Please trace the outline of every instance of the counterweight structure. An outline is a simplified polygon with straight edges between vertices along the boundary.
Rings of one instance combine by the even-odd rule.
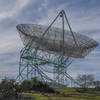
[[[69,79],[78,84],[67,72],[67,68],[72,62],[72,58],[81,58],[85,57],[88,53],[98,45],[98,43],[94,40],[85,36],[78,34],[72,31],[72,30],[64,10],[62,10],[53,21],[49,26],[32,24],[23,24],[17,25],[17,28],[20,34],[20,36],[25,46],[21,51],[20,57],[19,68],[19,74],[17,77],[17,79],[22,81],[23,80],[27,79],[27,80],[32,78],[33,77],[38,77],[40,80],[45,81],[51,84],[52,85],[65,85],[67,84],[67,80]],[[62,22],[62,29],[56,28],[57,27],[52,27],[53,25],[59,17],[61,18]],[[65,23],[67,23],[68,27],[69,27],[69,31],[65,30]],[[53,78],[50,77],[52,76]]]

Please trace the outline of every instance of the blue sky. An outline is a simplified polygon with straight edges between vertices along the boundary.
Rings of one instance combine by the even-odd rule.
[[[44,24],[48,25],[57,14],[60,10],[64,9],[67,14],[71,24],[73,31],[78,32],[82,34],[86,35],[96,40],[100,43],[100,0],[0,0],[0,78],[7,76],[8,77],[15,78],[18,73],[18,66],[20,54],[20,51],[23,46],[18,33],[16,29],[16,26],[17,24],[28,23],[26,24],[31,23]],[[95,50],[90,53],[86,58],[82,59],[78,59],[74,60],[73,64],[69,67],[68,72],[75,78],[77,74],[85,74],[87,73],[94,74],[96,80],[100,80],[100,46],[98,46]]]

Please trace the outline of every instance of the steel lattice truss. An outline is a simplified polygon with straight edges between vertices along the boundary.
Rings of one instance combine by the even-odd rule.
[[[69,79],[75,82],[76,83],[72,77],[67,73],[67,68],[72,62],[71,58],[70,57],[78,58],[82,58],[86,56],[91,50],[95,48],[98,44],[96,41],[86,36],[81,35],[74,32],[72,30],[66,15],[64,11],[62,10],[57,16],[52,23],[48,26],[32,24],[21,24],[17,26],[17,28],[20,34],[20,36],[25,46],[21,51],[20,61],[19,66],[19,74],[17,77],[17,79],[22,80],[29,79],[33,77],[38,77],[40,80],[49,82],[53,84],[65,85],[66,84],[66,80]],[[60,17],[62,21],[62,27],[61,29],[54,27],[53,26],[53,25],[59,16]],[[65,22],[66,22],[69,28],[69,31],[65,30]],[[53,74],[53,78],[49,77],[48,73],[49,73]],[[49,68],[53,68],[51,70],[47,69]]]
[[[68,57],[54,54],[50,54],[37,49],[38,48],[34,49],[30,49],[32,48],[28,45],[26,47],[21,50],[21,54],[19,66],[19,76],[18,74],[17,79],[20,81],[24,80],[28,80],[34,77],[38,77],[39,80],[48,82],[52,85],[56,85],[60,86],[67,85],[68,80],[66,79],[69,79],[76,83],[77,83],[67,72],[67,68],[72,62],[72,60]],[[53,78],[52,79],[49,75],[48,77],[48,73],[49,73],[53,74]],[[49,70],[47,68],[49,67],[53,67],[53,69]],[[44,67],[45,66],[47,67]]]

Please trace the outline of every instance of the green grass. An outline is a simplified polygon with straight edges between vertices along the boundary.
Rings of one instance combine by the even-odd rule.
[[[100,91],[97,91],[93,89],[88,89],[86,92],[82,93],[78,92],[77,89],[73,88],[61,87],[53,87],[55,90],[60,92],[60,94],[57,94],[53,93],[55,94],[51,93],[41,93],[37,92],[29,93],[21,93],[22,96],[27,96],[32,97],[32,96],[36,98],[36,100],[100,100]],[[80,90],[79,88],[78,90]]]

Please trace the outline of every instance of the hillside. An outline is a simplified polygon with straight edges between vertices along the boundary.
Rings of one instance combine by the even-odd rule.
[[[36,99],[30,99],[33,100],[100,100],[100,91],[98,91],[94,89],[88,89],[86,90],[73,88],[61,87],[54,87],[54,90],[58,92],[54,93],[42,93],[34,91],[29,92],[31,93],[28,92],[24,93],[20,93],[20,95],[24,98],[29,98],[27,97],[32,98],[32,97]]]

